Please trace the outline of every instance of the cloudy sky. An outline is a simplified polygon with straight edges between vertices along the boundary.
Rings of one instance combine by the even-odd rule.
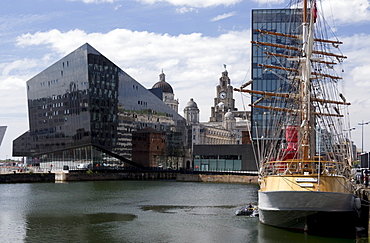
[[[288,4],[290,0],[31,0],[3,0],[0,14],[0,125],[7,125],[8,129],[0,149],[0,159],[12,157],[12,141],[28,129],[26,81],[83,44],[87,42],[147,88],[151,88],[153,84],[159,80],[159,74],[163,68],[167,81],[171,84],[180,103],[179,112],[182,116],[185,104],[193,97],[201,111],[201,121],[208,121],[213,100],[216,95],[216,86],[226,63],[233,87],[238,87],[250,78],[250,37],[251,9],[262,8],[282,8]],[[317,5],[325,10],[325,19],[331,25],[335,33],[345,44],[340,48],[348,58],[343,65],[345,81],[341,85],[347,100],[351,101],[350,116],[351,127],[357,128],[352,133],[352,139],[361,148],[362,129],[357,123],[370,121],[370,27],[370,15],[369,0],[322,0]],[[234,93],[237,106],[241,111],[248,106],[249,97]],[[365,150],[370,151],[370,124],[364,127]]]

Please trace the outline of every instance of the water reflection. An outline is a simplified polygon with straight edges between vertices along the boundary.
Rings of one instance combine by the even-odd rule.
[[[303,232],[278,228],[261,224],[258,224],[258,243],[285,243],[308,242],[312,242],[339,243],[344,242],[342,243],[356,242],[354,239],[335,237],[320,236],[314,235],[309,235]],[[325,228],[322,229],[325,231]]]
[[[114,241],[114,237],[110,236],[110,228],[115,228],[117,223],[122,223],[135,220],[138,216],[131,214],[105,213],[87,214],[71,214],[65,213],[63,214],[54,214],[50,215],[38,214],[32,214],[27,217],[28,228],[26,241],[41,240],[38,242],[44,241],[47,236],[47,242],[93,242],[97,239],[102,239]]]
[[[233,206],[174,206],[156,205],[152,205],[150,206],[142,206],[141,209],[145,211],[151,210],[152,211],[160,213],[170,213],[174,214],[179,213],[183,213],[195,215],[199,214],[206,215],[217,215],[216,209],[219,208],[228,209],[232,209],[235,207]]]
[[[319,242],[354,242],[350,240],[310,236],[300,233],[287,231],[259,224],[258,218],[252,218],[241,216],[235,216],[235,210],[250,202],[257,203],[257,185],[198,183],[182,183],[171,181],[108,181],[106,182],[81,182],[57,184],[51,183],[19,184],[0,185],[0,195],[2,206],[0,217],[0,240],[8,242],[181,242]]]
[[[20,242],[24,240],[26,236],[27,226],[26,220],[26,216],[29,204],[28,200],[30,192],[29,184],[4,184],[0,186],[0,198],[1,202],[0,225],[0,236],[7,235],[7,240],[10,242]],[[12,232],[12,234],[8,235],[7,232]],[[0,239],[5,239],[1,237]]]

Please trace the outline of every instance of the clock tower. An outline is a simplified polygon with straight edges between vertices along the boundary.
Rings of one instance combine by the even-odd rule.
[[[216,90],[216,98],[214,98],[214,105],[211,109],[211,113],[210,122],[221,122],[225,113],[230,110],[231,111],[236,111],[235,105],[235,101],[233,98],[233,88],[230,84],[230,78],[228,77],[228,73],[226,69],[225,70],[222,74],[221,78],[219,80],[219,85],[217,85]]]

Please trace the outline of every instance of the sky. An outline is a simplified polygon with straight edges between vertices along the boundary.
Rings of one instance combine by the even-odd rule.
[[[149,89],[158,81],[162,68],[166,76],[166,81],[173,87],[175,98],[179,100],[179,114],[183,116],[183,108],[192,97],[200,109],[201,121],[208,121],[216,92],[216,87],[226,64],[232,86],[239,87],[250,79],[250,56],[251,10],[259,8],[284,8],[290,0],[31,0],[2,0],[0,11],[0,126],[8,126],[4,139],[0,148],[0,159],[12,159],[12,141],[29,129],[27,105],[26,82],[31,78],[85,43],[91,45],[136,80]],[[317,0],[320,15],[325,11],[325,21],[330,24],[335,35],[344,43],[341,47],[342,52],[349,58],[344,62],[342,75],[345,79],[339,83],[347,100],[351,102],[349,128],[356,128],[351,133],[352,139],[360,149],[364,138],[364,151],[370,151],[370,124],[361,126],[357,124],[370,121],[370,33],[370,0]],[[238,110],[248,110],[249,97],[236,92],[234,96]]]

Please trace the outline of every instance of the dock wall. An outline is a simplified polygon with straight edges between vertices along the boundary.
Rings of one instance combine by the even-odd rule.
[[[226,183],[244,183],[249,184],[253,183],[257,184],[258,182],[257,181],[258,177],[257,176],[237,175],[228,175],[230,174],[223,175],[219,175],[199,174],[177,174],[176,179],[177,181],[188,182],[205,182]]]
[[[23,183],[42,182],[53,182],[55,181],[55,177],[53,173],[14,173],[10,174],[1,174],[0,177],[0,183]]]
[[[257,176],[224,174],[226,175],[198,174],[183,174],[175,172],[123,172],[108,172],[76,171],[72,172],[66,171],[54,171],[50,173],[18,173],[0,174],[0,183],[20,183],[43,182],[57,182],[80,181],[93,181],[116,180],[175,180],[181,182],[204,182],[227,183],[247,183],[245,184],[257,183]]]
[[[171,173],[151,172],[126,172],[108,173],[96,172],[88,173],[56,173],[55,180],[58,181],[92,181],[115,180],[167,180],[176,179],[176,172]]]

